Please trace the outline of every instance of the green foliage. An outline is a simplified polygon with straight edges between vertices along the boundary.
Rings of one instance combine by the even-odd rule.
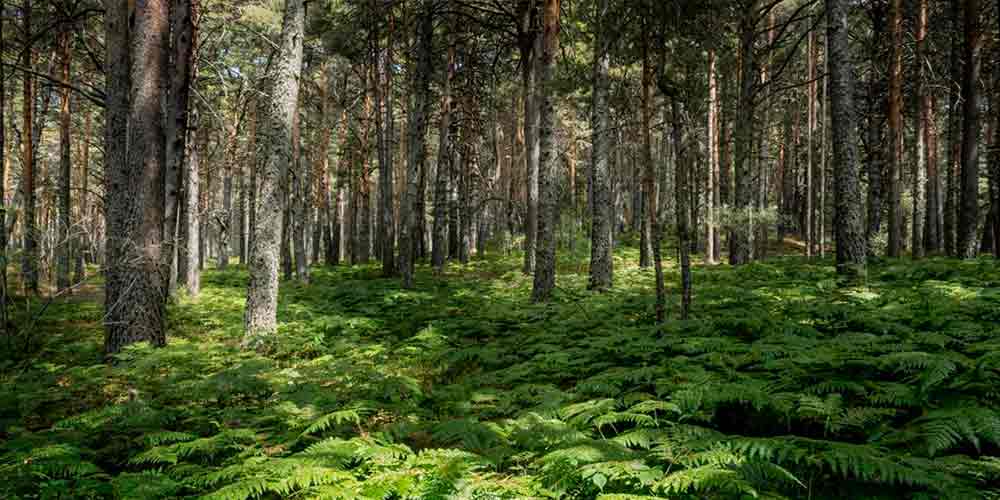
[[[697,297],[692,320],[653,327],[652,271],[633,268],[634,249],[616,255],[616,287],[611,293],[586,293],[586,275],[568,272],[559,276],[559,292],[551,305],[529,303],[530,278],[518,272],[519,257],[477,260],[437,278],[421,268],[415,290],[402,290],[371,268],[315,269],[311,285],[283,284],[279,313],[280,332],[254,353],[238,349],[245,272],[206,272],[202,297],[171,306],[169,346],[157,350],[141,344],[126,349],[113,365],[99,364],[100,306],[58,302],[40,322],[39,348],[28,361],[4,361],[0,387],[0,498],[168,498],[257,499],[288,498],[475,499],[570,498],[610,500],[772,498],[997,498],[1000,485],[1000,342],[995,335],[1000,277],[994,263],[935,260],[870,268],[865,288],[837,290],[831,265],[788,258],[736,268],[694,269]]]

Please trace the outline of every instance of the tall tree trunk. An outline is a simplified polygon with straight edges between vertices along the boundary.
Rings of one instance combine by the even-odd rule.
[[[805,254],[808,258],[813,256],[816,242],[815,221],[815,191],[814,175],[816,171],[815,150],[813,138],[816,127],[816,107],[817,95],[816,68],[818,55],[815,31],[810,31],[808,38],[808,78],[809,82],[807,97],[806,164],[805,175],[806,179],[804,229],[805,243]]]
[[[930,101],[926,99],[928,92],[925,80],[924,62],[928,11],[927,0],[919,0],[917,7],[916,46],[915,54],[917,71],[916,94],[914,101],[916,105],[917,127],[915,135],[913,170],[911,174],[912,188],[911,254],[913,259],[924,258],[925,224],[927,169],[928,150],[927,145],[929,105]]]
[[[962,79],[962,31],[961,0],[952,0],[951,5],[951,36],[950,59],[948,134],[948,156],[945,177],[945,203],[943,220],[944,228],[944,243],[946,255],[958,256],[957,240],[960,194],[959,186],[962,145],[961,127],[962,123],[960,109],[963,94],[959,83]]]
[[[707,149],[709,164],[706,187],[706,207],[705,222],[706,228],[705,261],[706,265],[716,265],[718,258],[718,249],[716,245],[718,237],[718,231],[715,220],[718,185],[719,164],[718,115],[718,88],[716,74],[716,53],[714,49],[709,49],[708,56],[708,81],[707,138],[708,142]]]
[[[523,273],[528,274],[535,272],[536,250],[536,241],[538,229],[539,175],[541,147],[540,140],[540,108],[541,92],[536,87],[536,65],[542,51],[542,38],[539,34],[538,17],[536,2],[545,0],[521,0],[519,4],[519,46],[521,58],[522,82],[522,92],[524,96],[524,128],[526,148],[526,212]]]
[[[539,171],[539,201],[536,264],[532,295],[533,302],[542,302],[550,299],[555,286],[556,242],[555,232],[558,219],[558,188],[556,176],[556,168],[558,161],[555,132],[556,114],[553,84],[555,77],[556,56],[559,50],[560,14],[560,0],[544,0],[543,9],[543,27],[542,48],[540,60],[540,80],[539,97],[541,156]]]
[[[671,133],[675,156],[675,176],[676,218],[681,286],[681,319],[687,319],[690,310],[692,285],[690,267],[690,230],[688,225],[687,206],[689,198],[688,192],[690,173],[687,146],[687,139],[685,135],[684,112],[682,103],[676,97],[671,97]]]
[[[71,120],[70,100],[71,92],[69,86],[65,86],[60,89],[60,158],[59,213],[57,247],[58,262],[57,267],[57,287],[61,290],[67,290],[70,285],[71,264],[72,260],[71,255],[75,247],[74,240],[71,236],[71,175],[72,171],[71,156],[71,136],[70,132]],[[70,80],[72,49],[70,27],[66,25],[60,35],[61,80],[68,85]]]
[[[32,0],[24,0],[22,9],[24,46],[22,57],[22,65],[26,70],[22,77],[23,87],[22,105],[23,109],[22,146],[22,176],[21,180],[22,200],[24,205],[23,228],[23,256],[22,279],[26,292],[38,295],[39,291],[38,246],[36,220],[34,149],[34,142],[32,135],[34,120],[33,116],[35,99],[34,86],[34,76],[26,69],[33,68],[34,61],[32,43]]]
[[[886,9],[880,1],[871,4],[870,14],[872,22],[872,39],[870,43],[870,70],[867,85],[867,125],[866,132],[868,189],[867,194],[867,219],[865,236],[868,256],[876,256],[876,241],[881,234],[883,199],[883,164],[885,156],[881,119],[884,115],[885,103],[880,97],[880,86],[882,81],[879,76],[882,59],[880,49],[884,41],[885,21]]]
[[[995,119],[994,126],[993,154],[991,160],[991,177],[994,181],[991,204],[995,215],[993,220],[994,248],[993,246],[994,257],[1000,259],[1000,111],[1000,65],[1000,47],[994,47],[994,101],[997,105],[997,109],[992,113]],[[998,22],[998,33],[1000,33],[1000,0],[997,0]]]
[[[279,228],[282,204],[279,186],[282,178],[286,176],[292,162],[292,127],[297,108],[304,36],[304,4],[302,0],[286,0],[279,54],[275,59],[269,79],[271,88],[264,111],[258,118],[262,125],[258,131],[263,149],[257,164],[261,183],[258,204],[254,209],[257,213],[257,225],[251,250],[250,275],[246,304],[244,345],[251,346],[264,336],[273,334],[277,327],[276,317],[278,284]]]
[[[592,127],[591,212],[592,225],[591,232],[591,252],[589,276],[589,289],[604,290],[611,288],[613,281],[613,200],[611,194],[611,180],[612,174],[609,163],[611,144],[611,132],[609,128],[609,79],[610,59],[609,55],[610,35],[604,26],[601,24],[595,27],[596,31],[593,70],[593,102],[591,118]],[[608,0],[599,0],[597,6],[596,19],[605,19],[608,12]]]
[[[430,105],[430,88],[432,39],[433,33],[433,12],[428,2],[422,6],[417,28],[416,71],[414,78],[414,96],[412,113],[408,122],[406,191],[403,197],[402,215],[403,219],[400,234],[400,269],[402,276],[402,286],[410,289],[413,285],[414,262],[418,233],[418,216],[423,217],[423,212],[417,213],[420,178],[426,162],[426,144],[427,115]]]
[[[302,150],[301,131],[301,112],[297,108],[296,115],[297,119],[293,129],[293,147],[291,184],[292,188],[290,200],[290,229],[294,253],[295,275],[296,279],[303,283],[308,283],[309,277],[305,236],[309,205],[308,190],[308,178],[309,162]],[[228,206],[226,212],[230,214]]]
[[[958,256],[962,258],[974,258],[978,252],[976,247],[978,231],[979,205],[979,178],[978,141],[980,129],[978,82],[981,68],[980,50],[982,37],[979,24],[980,8],[980,0],[964,0],[964,26],[965,42],[963,47],[962,108],[963,121],[961,159],[961,191],[956,243]]]
[[[374,71],[375,80],[374,87],[376,94],[376,118],[379,171],[378,241],[380,245],[380,254],[382,266],[382,275],[386,277],[394,276],[396,272],[395,243],[395,220],[393,208],[393,157],[394,129],[392,79],[393,70],[392,49],[392,30],[389,31],[384,52],[379,46],[379,34],[377,28],[372,30],[375,65],[380,67]],[[405,223],[400,235],[400,266],[404,265],[402,259],[409,259],[412,264],[412,252],[402,248],[405,239],[412,235],[402,235],[407,230]],[[392,14],[391,7],[385,7],[385,14],[392,25]],[[377,0],[372,0],[373,7]],[[404,275],[403,282],[408,281]],[[378,20],[373,23],[377,26]]]
[[[129,44],[126,30],[128,11],[126,6],[109,0],[106,45],[108,49],[108,141],[107,168],[106,208],[108,221],[108,260],[106,274],[105,354],[118,353],[125,345],[146,340],[155,345],[165,345],[165,307],[166,278],[162,265],[164,209],[165,141],[162,106],[164,83],[167,77],[167,59],[169,39],[169,8],[166,0],[139,0],[135,2],[134,33]],[[127,61],[130,44],[132,59],[130,78],[120,73],[129,67]],[[123,146],[124,129],[127,125],[128,141]],[[119,112],[127,101],[127,114]],[[129,88],[127,97],[120,95]]]
[[[184,131],[190,137],[185,142],[186,152],[181,168],[181,192],[180,221],[178,229],[178,262],[177,267],[178,281],[190,297],[197,297],[200,293],[200,271],[202,228],[199,206],[200,196],[200,157],[207,134],[198,129],[199,115],[197,111],[192,111],[188,121],[192,126],[190,131]]]
[[[646,25],[647,16],[643,16],[642,41],[641,109],[641,172],[636,176],[636,180],[640,181],[640,188],[642,209],[636,212],[642,216],[640,224],[640,267],[645,268],[652,265],[652,234],[655,217],[655,174],[650,177],[650,171],[656,168],[653,164],[651,139],[653,70],[650,59],[650,27]]]
[[[901,203],[901,178],[904,135],[902,120],[902,81],[903,63],[902,59],[903,45],[903,23],[902,0],[891,0],[890,24],[892,37],[892,53],[889,74],[888,115],[889,152],[888,185],[889,189],[888,198],[889,207],[888,228],[889,232],[887,253],[889,257],[900,257],[902,248],[902,233],[903,217]]]
[[[7,198],[9,173],[6,131],[6,74],[5,67],[0,63],[0,205],[4,206],[6,210],[0,211],[0,329],[6,336],[8,332],[7,317],[7,307],[8,285],[7,278],[8,256],[7,252],[8,246],[7,206],[8,202]],[[4,30],[5,17],[0,15],[0,55],[6,51],[6,38],[7,31]]]
[[[437,273],[442,272],[449,253],[448,229],[449,225],[449,181],[451,169],[452,145],[450,136],[452,126],[451,121],[452,107],[451,88],[454,77],[455,55],[454,35],[449,35],[448,40],[447,63],[446,76],[442,92],[441,111],[439,129],[439,138],[434,197],[434,219],[433,224],[432,265]]]
[[[740,75],[735,129],[735,162],[734,177],[735,197],[734,208],[737,220],[731,234],[732,244],[730,255],[730,264],[735,265],[747,264],[750,260],[751,244],[750,237],[752,230],[750,226],[752,206],[751,197],[753,188],[751,166],[754,113],[753,91],[757,74],[754,53],[754,44],[756,33],[756,0],[745,1],[743,14],[740,23]]]
[[[867,252],[864,234],[862,197],[857,149],[857,116],[854,111],[854,79],[849,40],[849,0],[828,0],[827,8],[829,84],[834,176],[834,219],[837,272],[855,279],[860,276]]]

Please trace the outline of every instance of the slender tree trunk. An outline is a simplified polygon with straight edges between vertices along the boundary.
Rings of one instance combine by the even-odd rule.
[[[810,31],[808,38],[808,77],[809,81],[807,97],[806,164],[805,175],[806,179],[804,229],[804,234],[806,242],[805,251],[806,257],[813,257],[816,241],[815,234],[815,191],[814,175],[816,171],[815,150],[813,138],[816,127],[816,105],[817,95],[816,68],[818,55],[815,31]]]
[[[526,152],[526,189],[527,203],[525,226],[524,261],[523,272],[528,275],[535,271],[536,238],[538,230],[539,170],[541,149],[540,138],[540,92],[536,87],[536,62],[542,51],[542,38],[539,34],[538,19],[539,15],[536,11],[536,2],[545,0],[521,0],[519,4],[520,20],[519,42],[521,58],[522,80],[522,92],[524,96],[524,109]]]
[[[868,256],[872,257],[876,256],[876,240],[881,235],[883,199],[883,164],[885,156],[885,144],[882,137],[882,119],[886,103],[880,97],[881,78],[879,77],[882,60],[880,49],[884,41],[885,21],[885,8],[882,3],[873,3],[870,10],[873,36],[870,45],[871,50],[870,57],[871,68],[867,84],[867,127],[866,131],[868,188],[867,195],[867,219],[865,236]]]
[[[690,233],[687,213],[689,177],[690,173],[685,133],[683,105],[677,98],[671,97],[671,133],[675,156],[675,179],[676,217],[681,287],[681,319],[687,319],[690,311],[692,285],[690,267]]]
[[[34,120],[33,116],[35,99],[34,86],[34,76],[26,70],[22,76],[23,88],[22,105],[23,109],[22,146],[22,176],[21,180],[22,200],[24,205],[23,228],[23,256],[22,279],[26,292],[37,295],[39,293],[38,246],[36,220],[34,149],[34,142],[32,135]],[[33,67],[34,61],[32,43],[34,35],[32,31],[32,0],[24,0],[22,8],[24,47],[22,55],[22,66],[27,69]]]
[[[609,89],[610,85],[609,74],[610,60],[609,53],[610,35],[602,25],[595,27],[596,31],[593,70],[594,77],[593,102],[591,120],[592,124],[591,215],[592,220],[591,237],[591,253],[589,277],[589,289],[604,290],[611,288],[613,281],[613,202],[611,190],[612,173],[609,167],[609,160],[611,145],[611,133],[608,119]],[[598,0],[596,19],[605,19],[608,12],[608,0]]]
[[[709,172],[707,176],[706,193],[706,244],[705,261],[706,265],[716,265],[718,256],[718,251],[716,244],[718,237],[718,231],[715,220],[716,200],[718,187],[719,163],[718,116],[717,112],[718,104],[718,89],[716,74],[716,54],[714,49],[710,49],[708,53],[708,107],[707,114],[708,118],[707,129]]]
[[[943,222],[944,226],[944,242],[946,254],[953,257],[958,255],[957,240],[960,194],[959,186],[962,145],[961,129],[962,125],[960,110],[963,95],[960,82],[962,78],[962,32],[961,0],[952,0],[951,4],[951,41],[950,60],[948,134],[948,156],[945,177],[945,202]]]
[[[888,115],[889,151],[888,188],[889,186],[888,248],[887,252],[889,257],[900,257],[902,248],[902,233],[903,217],[901,203],[901,179],[903,144],[902,103],[902,81],[903,23],[902,0],[891,0],[891,16],[890,23],[892,38],[892,53],[889,74]]]
[[[981,68],[980,50],[982,37],[979,24],[980,8],[980,0],[964,0],[964,26],[965,42],[963,47],[962,112],[963,121],[961,159],[961,191],[956,243],[958,256],[962,258],[974,258],[978,252],[976,247],[978,231],[979,205],[979,178],[978,141],[980,129],[978,82]]]
[[[278,284],[279,230],[282,203],[279,187],[282,178],[286,176],[292,162],[292,124],[297,107],[302,59],[304,27],[304,5],[302,0],[286,0],[279,55],[275,60],[269,77],[271,89],[261,119],[261,126],[258,131],[263,149],[258,162],[258,169],[261,183],[258,207],[253,207],[257,214],[257,227],[251,252],[250,275],[245,316],[245,332],[244,345],[251,346],[263,336],[272,335],[277,329],[276,317]]]
[[[649,171],[655,168],[652,157],[651,126],[653,74],[650,58],[650,27],[645,24],[647,19],[644,15],[642,30],[643,35],[642,56],[641,103],[641,134],[642,139],[641,150],[641,170],[636,177],[640,184],[640,202],[643,208],[636,213],[641,214],[640,229],[640,267],[645,268],[652,266],[652,239],[653,223],[655,219],[655,174],[650,178]]]
[[[202,230],[201,215],[199,210],[200,192],[200,156],[207,134],[198,130],[199,116],[197,110],[190,113],[189,122],[192,126],[190,131],[184,132],[190,136],[186,143],[187,152],[184,156],[181,175],[181,189],[182,197],[180,209],[177,274],[180,284],[192,299],[200,294],[200,270]]]
[[[539,90],[541,123],[540,129],[541,155],[539,174],[539,207],[535,273],[533,285],[532,298],[536,303],[550,300],[555,285],[556,243],[555,233],[559,214],[556,169],[558,161],[555,132],[556,114],[553,84],[555,77],[556,56],[559,51],[560,11],[560,0],[544,0],[543,9],[543,36],[540,63],[540,82],[541,86]]]
[[[911,256],[915,259],[923,258],[925,253],[925,219],[927,178],[926,180],[928,152],[927,144],[929,107],[930,101],[925,98],[928,93],[925,77],[924,65],[928,10],[927,0],[920,0],[917,6],[916,47],[915,53],[917,70],[916,95],[914,101],[917,106],[917,128],[915,135],[913,171],[911,175],[912,189]]]
[[[57,287],[61,290],[69,289],[72,258],[75,240],[71,236],[71,175],[72,171],[71,156],[71,136],[70,132],[71,120],[70,100],[71,92],[68,86],[60,88],[60,174],[59,197],[59,213],[57,247],[58,262],[57,267]],[[70,27],[66,25],[60,35],[61,80],[69,85],[70,77],[72,51]]]
[[[167,98],[165,131],[166,137],[166,167],[164,187],[165,204],[164,213],[164,269],[167,274],[167,296],[173,295],[178,281],[178,245],[180,204],[182,203],[182,179],[186,150],[190,88],[195,74],[194,50],[196,33],[195,19],[198,9],[198,0],[171,0],[171,73]]]
[[[309,203],[308,192],[308,180],[309,162],[302,150],[300,102],[297,106],[296,115],[296,122],[293,128],[293,148],[292,165],[293,171],[290,178],[292,190],[290,198],[290,236],[292,240],[294,255],[294,270],[296,279],[303,283],[309,283],[309,272],[305,237]],[[231,220],[231,216],[227,216],[227,220]],[[226,214],[230,213],[227,206]]]
[[[417,217],[424,214],[417,212],[420,176],[426,161],[426,140],[427,116],[430,105],[430,88],[432,39],[433,33],[433,13],[430,4],[423,4],[418,23],[416,57],[416,73],[414,79],[414,96],[412,113],[408,123],[406,192],[403,197],[403,205],[402,212],[403,222],[400,233],[400,269],[402,276],[402,286],[410,289],[413,285],[414,264],[416,247],[415,237],[419,237]]]
[[[379,171],[378,241],[380,245],[380,254],[382,266],[382,275],[386,277],[394,276],[396,272],[395,243],[395,220],[393,208],[393,157],[392,146],[394,142],[394,129],[392,79],[393,70],[392,49],[392,31],[389,32],[384,53],[379,46],[379,34],[377,29],[373,29],[373,43],[375,66],[381,61],[381,68],[374,70],[374,87],[376,94],[376,125]],[[402,246],[411,235],[404,235],[408,228],[404,222],[400,234],[400,265],[412,265],[412,251]],[[390,18],[389,23],[392,24],[392,16],[391,7],[387,7],[384,14]],[[403,263],[403,259],[408,259],[409,263]],[[377,0],[372,0],[373,7]],[[402,281],[407,282],[405,275]]]
[[[432,256],[432,265],[437,273],[442,273],[449,252],[448,228],[449,224],[449,180],[451,169],[452,147],[450,135],[452,126],[451,121],[452,108],[451,89],[454,76],[455,55],[454,36],[449,34],[448,41],[447,63],[446,76],[442,92],[441,111],[439,130],[439,139],[434,198],[434,210]]]
[[[119,74],[127,66],[127,6],[109,0],[106,45],[108,49],[108,145],[106,175],[108,179],[106,205],[108,224],[108,262],[106,274],[105,354],[118,353],[125,345],[146,340],[155,345],[165,345],[165,309],[166,277],[162,264],[164,209],[165,141],[162,106],[164,85],[167,75],[167,59],[169,39],[169,8],[166,0],[139,0],[135,2],[134,34],[131,38],[132,64],[129,78]],[[128,133],[127,151],[120,143],[126,124]],[[118,112],[127,101],[127,115],[121,116]],[[120,94],[125,88],[129,89],[127,98]],[[131,80],[127,88],[120,85]]]
[[[736,265],[746,264],[750,262],[752,228],[750,226],[752,206],[751,197],[753,188],[751,166],[754,113],[753,90],[757,74],[754,53],[756,7],[757,1],[746,1],[740,23],[740,53],[741,61],[735,132],[735,162],[734,177],[736,222],[731,234],[732,244],[730,255],[730,264]]]
[[[1000,259],[1000,111],[1000,76],[1000,48],[994,47],[994,99],[997,104],[997,109],[992,113],[995,119],[994,126],[993,154],[991,160],[992,178],[994,182],[992,194],[992,205],[995,216],[993,222],[994,245],[993,249],[994,257]],[[997,0],[998,18],[998,33],[1000,33],[1000,0]]]
[[[849,41],[849,0],[828,0],[827,8],[829,84],[834,176],[834,220],[837,270],[839,274],[857,278],[862,271],[867,251],[864,237],[862,196],[860,178],[860,168],[857,151],[857,116],[854,110],[854,80]]]

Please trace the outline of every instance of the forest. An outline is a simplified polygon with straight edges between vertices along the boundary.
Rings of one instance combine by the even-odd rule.
[[[0,0],[0,499],[370,499],[395,500],[1000,499],[1000,0]]]

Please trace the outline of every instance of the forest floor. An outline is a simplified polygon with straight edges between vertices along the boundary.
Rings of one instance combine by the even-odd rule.
[[[677,321],[677,270],[668,266],[668,323],[655,326],[653,271],[635,267],[636,251],[627,248],[615,256],[615,290],[600,294],[586,291],[586,264],[580,252],[562,257],[556,297],[551,304],[530,304],[531,277],[521,274],[519,255],[450,266],[443,277],[421,267],[413,290],[400,290],[398,280],[381,278],[376,266],[313,268],[311,284],[282,283],[278,334],[257,353],[239,350],[247,273],[241,269],[205,272],[201,297],[170,306],[167,348],[136,346],[125,351],[112,366],[101,364],[101,303],[78,299],[54,302],[40,319],[25,351],[19,337],[0,363],[0,497],[7,498],[443,498],[1000,498],[1000,270],[992,259],[891,261],[872,264],[861,287],[839,289],[831,262],[784,256],[744,267],[695,267],[692,320]]]

